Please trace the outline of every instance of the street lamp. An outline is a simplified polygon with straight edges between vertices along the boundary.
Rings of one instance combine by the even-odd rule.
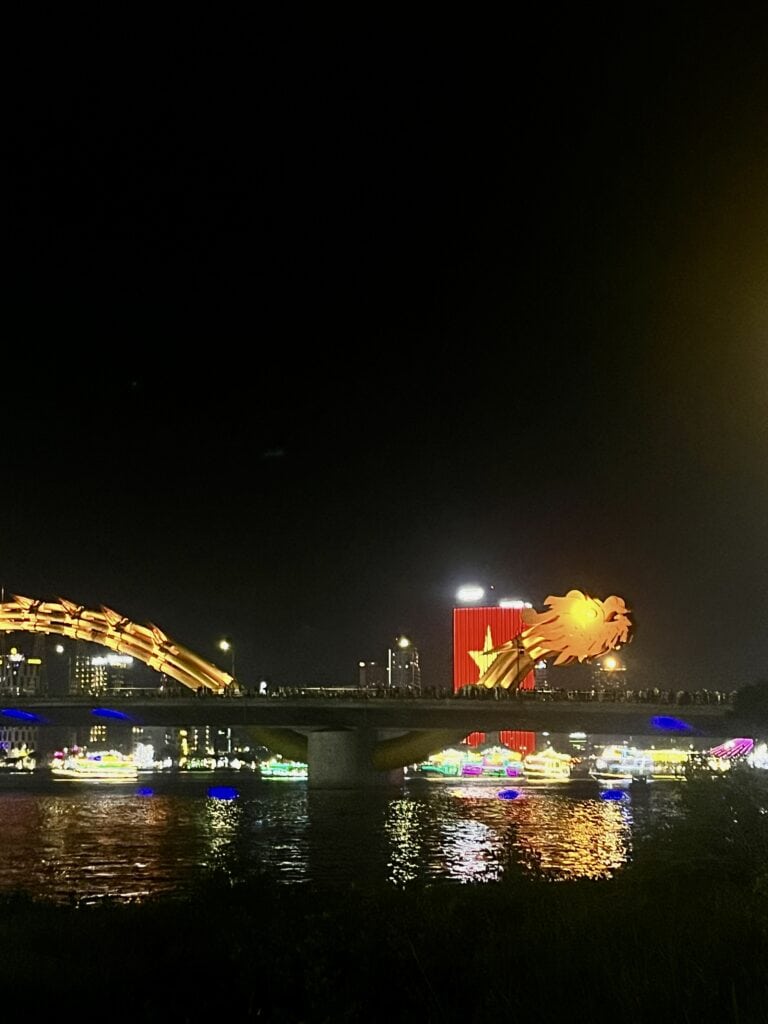
[[[234,645],[230,639],[222,638],[218,643],[219,649],[230,654],[231,672],[233,679],[235,678],[235,652]]]
[[[231,666],[231,675],[233,680],[228,689],[233,691],[237,686],[235,679],[235,652],[234,645],[230,639],[223,638],[218,641],[218,646],[221,651],[229,653]],[[226,741],[226,751],[229,755],[232,750],[232,731],[229,726],[224,730],[219,730],[219,735],[225,735]],[[215,744],[218,745],[218,736]]]
[[[72,663],[71,654],[67,653],[66,670],[67,677],[66,684],[66,692],[71,693],[73,689],[72,672]],[[54,648],[55,654],[62,656],[65,652],[65,647],[62,643],[57,643]],[[58,677],[58,672],[56,674]]]

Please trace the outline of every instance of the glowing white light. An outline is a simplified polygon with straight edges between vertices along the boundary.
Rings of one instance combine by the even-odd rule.
[[[456,593],[457,600],[464,602],[472,602],[479,601],[485,594],[484,588],[475,584],[468,584],[460,587]]]
[[[136,764],[139,769],[152,769],[154,766],[154,749],[153,744],[137,743],[135,748],[134,759]]]
[[[92,666],[101,667],[105,666],[116,667],[130,667],[133,663],[133,657],[126,655],[110,654],[106,656],[96,656],[91,658],[90,662]]]
[[[504,598],[499,601],[499,606],[503,608],[523,609],[526,605],[526,603],[520,599]]]
[[[60,654],[64,653],[64,646],[61,644],[57,644],[55,647],[55,653]]]

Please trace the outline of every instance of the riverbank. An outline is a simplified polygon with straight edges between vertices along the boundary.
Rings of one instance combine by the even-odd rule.
[[[745,901],[746,892],[734,885],[703,890],[673,884],[649,889],[628,877],[620,881],[554,884],[519,881],[404,893],[381,890],[280,887],[266,879],[234,888],[212,883],[191,899],[127,906],[54,907],[19,898],[2,900],[3,931],[8,936],[0,971],[5,990],[32,998],[37,1012],[88,1003],[109,1006],[118,998],[144,1021],[207,1021],[220,1019],[224,1007],[230,1019],[300,1022],[384,1020],[431,1022],[488,1020],[533,1015],[542,1024],[603,1018],[618,1012],[625,1021],[765,1020],[768,986],[763,966],[768,952],[765,905]]]

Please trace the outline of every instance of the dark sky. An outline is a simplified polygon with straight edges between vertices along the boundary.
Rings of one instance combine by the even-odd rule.
[[[695,23],[649,8],[621,22],[595,14],[568,22],[553,14],[439,40],[430,30],[339,21],[227,22],[66,26],[78,47],[57,46],[55,24],[23,49],[27,61],[3,137],[8,186],[4,191],[3,470],[0,510],[0,582],[8,592],[111,606],[214,658],[216,638],[231,634],[244,682],[264,673],[283,683],[351,682],[358,658],[381,659],[393,635],[406,630],[421,647],[425,682],[449,683],[453,592],[469,579],[535,603],[572,588],[625,597],[638,627],[626,660],[637,684],[733,687],[768,676],[768,402],[768,99],[765,23]]]

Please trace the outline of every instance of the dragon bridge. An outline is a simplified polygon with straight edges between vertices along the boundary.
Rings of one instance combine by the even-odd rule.
[[[0,632],[25,632],[51,634],[96,643],[122,654],[132,656],[194,691],[202,687],[215,693],[222,693],[234,682],[234,678],[198,655],[169,638],[161,629],[154,625],[140,626],[104,605],[98,610],[92,610],[60,598],[58,602],[47,602],[14,595],[13,601],[0,603]]]

